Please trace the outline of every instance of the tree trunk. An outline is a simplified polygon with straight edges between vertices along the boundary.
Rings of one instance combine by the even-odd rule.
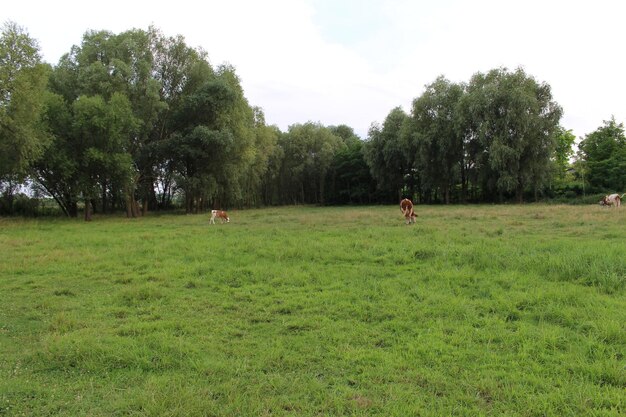
[[[520,184],[517,186],[516,193],[517,200],[519,204],[523,203],[523,186]]]
[[[159,202],[154,185],[156,182],[151,174],[144,179],[144,194],[143,198],[145,207],[144,210],[145,215],[150,207],[153,211],[159,207]],[[168,187],[169,182],[164,184],[163,197],[163,201],[167,201],[167,196],[171,187]],[[164,207],[163,202],[161,207]]]
[[[193,197],[187,193],[186,194],[185,198],[186,202],[186,205],[185,203],[186,209],[186,214],[188,214],[192,213],[192,209]]]
[[[128,194],[126,197],[126,210],[127,218],[131,218],[134,217],[133,215],[132,200]]]
[[[69,217],[73,218],[77,218],[78,216],[78,205],[76,201],[70,201],[67,208],[68,210]]]
[[[132,201],[133,213],[133,217],[140,217],[141,215],[141,209],[140,211],[139,205],[137,201],[133,195]]]
[[[7,203],[7,211],[9,215],[12,215],[14,212],[13,204],[14,200],[14,195],[12,191],[10,191],[5,194],[5,195]]]
[[[101,195],[102,201],[102,214],[106,214],[108,209],[107,192],[107,182],[103,180],[102,185],[102,197]]]
[[[461,203],[465,204],[467,201],[468,184],[467,183],[465,165],[463,162],[461,165],[461,186],[462,184],[461,193]]]
[[[85,221],[91,221],[92,219],[92,200],[90,199],[86,199],[85,202],[84,216]]]

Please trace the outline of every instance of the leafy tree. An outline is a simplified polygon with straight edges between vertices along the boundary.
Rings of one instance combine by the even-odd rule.
[[[75,46],[61,60],[52,77],[51,90],[66,101],[71,119],[78,117],[72,104],[89,97],[101,97],[105,102],[117,95],[124,95],[130,103],[130,113],[136,122],[124,150],[132,157],[131,170],[123,189],[129,213],[137,215],[136,198],[143,200],[143,208],[169,205],[176,190],[184,191],[187,211],[200,211],[212,205],[254,204],[258,199],[250,196],[252,189],[258,193],[268,159],[276,142],[276,133],[254,118],[255,113],[246,100],[234,67],[223,65],[215,69],[209,64],[206,52],[188,47],[182,37],[166,37],[151,27],[147,32],[134,30],[115,35],[107,31],[87,31],[80,46]],[[101,182],[98,185],[103,209],[109,207],[107,196],[119,199],[120,189]],[[58,168],[47,167],[46,172],[61,172]],[[61,114],[51,110],[50,117]]]
[[[297,124],[290,126],[287,133],[283,134],[279,141],[279,143],[285,153],[280,172],[280,188],[282,192],[281,203],[302,203],[325,204],[325,192],[326,176],[331,166],[335,154],[346,146],[340,138],[332,133],[331,129],[325,127],[318,123],[309,122],[304,124]]]
[[[358,135],[355,133],[353,128],[344,124],[334,126],[329,126],[330,131],[335,135],[341,138],[345,144],[349,147],[357,144],[362,142]]]
[[[127,205],[128,214],[134,216],[139,214],[136,198],[137,190],[144,177],[144,171],[151,172],[151,163],[149,143],[152,133],[156,128],[157,116],[166,108],[159,95],[159,84],[152,76],[153,61],[149,34],[139,30],[134,30],[115,35],[107,31],[89,31],[84,35],[81,45],[72,47],[70,53],[63,56],[51,75],[50,88],[52,92],[62,97],[70,107],[81,97],[100,97],[106,102],[116,95],[126,97],[130,104],[130,113],[136,122],[124,151],[132,156],[131,172],[124,186],[112,188],[105,184],[98,200],[101,204],[102,210],[107,211],[121,201]],[[145,203],[150,193],[146,189],[153,189],[151,182],[148,187],[140,188],[139,194]],[[57,138],[65,134],[57,131]]]
[[[229,154],[229,159],[224,171],[225,175],[222,180],[217,197],[216,203],[220,202],[225,206],[241,205],[245,201],[252,202],[251,196],[246,195],[245,190],[256,189],[260,182],[258,175],[263,171],[259,165],[255,166],[257,151],[256,146],[259,132],[264,125],[261,121],[265,118],[258,118],[258,111],[251,107],[244,95],[240,80],[236,73],[235,68],[229,65],[219,65],[216,71],[217,78],[221,80],[231,88],[234,93],[234,99],[233,106],[223,114],[223,129],[230,131],[234,136],[234,150]],[[255,175],[254,180],[246,177],[250,175]],[[256,171],[252,170],[254,166]]]
[[[471,120],[470,126],[475,130],[469,134],[478,146],[474,146],[474,151],[483,154],[478,157],[474,156],[481,172],[483,192],[498,192],[501,198],[504,193],[514,193],[520,203],[523,199],[523,192],[528,186],[538,191],[549,176],[550,160],[553,154],[555,145],[555,135],[562,112],[561,108],[552,99],[550,86],[544,83],[539,83],[520,68],[513,72],[503,69],[495,69],[486,74],[476,73],[468,85],[468,98],[464,104],[467,117]]]
[[[49,67],[41,63],[38,44],[25,30],[13,22],[6,22],[3,27],[0,39],[0,187],[4,181],[10,183],[5,192],[11,196],[13,186],[20,183],[28,173],[31,165],[44,151],[48,138],[40,123],[40,117],[43,110],[44,96],[48,78]],[[9,201],[9,212],[12,205]]]
[[[555,135],[555,143],[554,160],[557,178],[564,178],[566,171],[570,165],[570,159],[574,154],[573,145],[576,138],[571,130],[566,130],[562,127],[559,127]]]
[[[205,52],[189,48],[182,37],[165,37],[151,27],[152,50],[154,58],[153,73],[161,86],[160,95],[168,110],[161,112],[146,153],[152,156],[153,183],[160,183],[163,192],[179,187],[184,191],[187,210],[192,211],[202,210],[210,205],[223,206],[242,204],[245,199],[252,201],[243,190],[259,186],[261,175],[254,175],[253,182],[243,174],[252,167],[261,169],[254,159],[258,156],[255,147],[256,141],[268,136],[256,135],[263,128],[255,122],[255,111],[249,106],[234,68],[228,65],[223,65],[213,69],[209,63]],[[206,146],[215,141],[227,141],[228,151],[214,149],[210,158]],[[200,153],[190,152],[195,145]],[[177,141],[181,143],[182,149],[176,146]],[[194,156],[199,157],[198,161],[192,162]],[[199,141],[199,133],[204,139]],[[198,165],[201,160],[205,165]]]
[[[195,68],[172,118],[172,134],[167,138],[165,151],[174,159],[173,166],[178,175],[177,183],[185,193],[186,208],[187,212],[199,212],[218,192],[218,184],[224,173],[229,155],[234,149],[234,137],[231,131],[224,129],[222,113],[233,107],[235,100],[235,92],[223,81],[215,78],[212,70],[206,62],[198,61]]]
[[[245,165],[241,179],[243,195],[242,202],[245,206],[258,206],[262,203],[271,204],[272,200],[271,188],[268,190],[268,176],[275,179],[275,163],[278,150],[279,152],[278,141],[281,134],[280,130],[275,126],[266,126],[265,119],[262,109],[255,107],[252,108],[254,120],[254,142],[251,148],[250,162]]]
[[[171,136],[175,133],[176,115],[180,113],[178,109],[183,103],[183,95],[194,90],[191,86],[199,82],[213,76],[213,70],[207,62],[206,53],[189,47],[182,36],[168,37],[154,27],[150,27],[148,32],[152,59],[151,73],[153,81],[157,83],[159,89],[158,94],[164,109],[160,111],[141,154],[139,168],[143,178],[144,194],[150,194],[149,199],[153,207],[165,208],[171,205],[172,199],[177,187],[175,179],[175,166],[176,162],[169,151]],[[203,77],[202,72],[208,73]],[[159,196],[155,190],[155,183]]]
[[[439,189],[446,204],[450,203],[451,195],[454,186],[460,182],[461,172],[465,165],[463,135],[456,120],[458,113],[457,108],[464,91],[463,86],[452,83],[441,76],[434,82],[426,87],[425,92],[418,98],[414,100],[409,123],[409,128],[417,150],[416,156],[420,170],[422,186],[426,189]]]
[[[372,197],[376,188],[376,184],[371,175],[369,167],[365,160],[364,151],[364,143],[360,140],[356,141],[350,141],[346,148],[338,151],[335,155],[329,171],[327,179],[329,183],[327,201],[338,204],[361,204],[371,202]]]
[[[267,157],[267,168],[261,182],[262,194],[262,200],[264,204],[272,205],[283,203],[282,198],[283,198],[282,181],[281,175],[283,163],[285,159],[285,151],[281,144],[284,143],[282,139],[284,135],[277,126],[271,126],[267,128],[271,130],[276,140],[275,144],[269,150]]]
[[[131,104],[134,116],[139,122],[136,133],[131,139],[129,151],[133,159],[133,173],[132,180],[127,190],[127,200],[133,203],[136,195],[143,202],[143,213],[147,211],[148,207],[156,208],[158,203],[154,188],[155,178],[155,159],[150,145],[159,132],[159,119],[168,107],[167,102],[160,96],[161,83],[153,77],[155,66],[155,59],[152,48],[153,44],[153,31],[131,30],[120,34],[114,40],[116,56],[113,62],[115,69],[112,74],[123,82],[118,83],[119,87],[118,91],[124,92]]]
[[[244,189],[253,189],[258,192],[264,167],[258,165],[265,162],[267,156],[258,154],[255,145],[272,147],[272,132],[263,130],[262,117],[255,119],[255,112],[248,104],[234,69],[229,66],[219,66],[215,72],[205,60],[199,60],[191,68],[179,100],[175,104],[170,125],[171,133],[163,143],[165,152],[172,161],[171,167],[178,173],[177,183],[185,193],[187,211],[199,211],[211,206],[221,207],[241,204],[245,199],[249,203],[255,200],[245,196]],[[255,175],[252,180],[246,175]]]
[[[126,188],[132,176],[132,157],[128,151],[130,139],[137,128],[138,123],[133,115],[130,103],[126,96],[120,93],[114,93],[107,103],[101,96],[82,96],[73,103],[73,121],[74,145],[81,153],[79,157],[79,183],[85,202],[85,220],[91,220],[91,209],[94,199],[101,193],[104,212],[106,209],[107,193],[115,194],[115,188],[122,189]]]
[[[613,117],[589,135],[586,135],[579,145],[582,158],[586,167],[587,179],[592,186],[608,191],[617,190],[624,190],[626,187],[626,137],[624,133],[624,127],[623,123],[617,123]]]
[[[412,174],[411,167],[410,154],[404,132],[408,118],[408,116],[399,106],[390,112],[381,126],[374,124],[370,127],[364,153],[373,178],[376,180],[378,189],[383,193],[385,200],[390,201],[400,200],[403,192],[406,192],[407,177]]]
[[[80,94],[100,94],[106,99],[114,93],[122,93],[129,99],[134,116],[138,119],[139,123],[136,133],[132,138],[128,150],[132,157],[134,170],[131,181],[126,190],[126,198],[134,207],[136,194],[143,200],[143,211],[147,210],[149,200],[156,206],[153,183],[155,162],[149,145],[154,137],[160,115],[165,111],[167,105],[160,95],[161,83],[153,77],[155,57],[152,50],[155,33],[138,30],[132,30],[116,35],[106,31],[87,32],[83,38],[81,46],[73,49],[73,67],[77,69],[76,84]],[[130,210],[131,215],[138,215],[137,210]]]
[[[43,119],[47,129],[53,139],[41,158],[35,163],[34,175],[37,181],[55,200],[66,216],[75,218],[78,214],[78,205],[80,190],[78,183],[78,165],[80,161],[78,150],[74,145],[72,130],[72,117],[71,108],[61,95],[48,92],[45,96],[46,109]]]
[[[139,123],[133,115],[130,103],[125,95],[115,92],[107,102],[100,96],[81,96],[70,105],[59,95],[51,94],[47,95],[47,110],[45,121],[53,140],[43,157],[35,166],[37,180],[58,203],[67,216],[77,217],[77,202],[82,198],[85,203],[85,220],[90,220],[95,198],[101,197],[105,210],[108,196],[120,193],[128,186],[133,172],[131,155],[128,151],[130,140]]]
[[[364,154],[364,142],[355,134],[354,129],[344,124],[334,126],[329,126],[330,131],[341,139],[346,146],[335,154],[327,176],[326,201],[335,204],[352,204],[356,203],[360,204],[370,202],[373,193],[375,189],[375,183],[370,173]]]

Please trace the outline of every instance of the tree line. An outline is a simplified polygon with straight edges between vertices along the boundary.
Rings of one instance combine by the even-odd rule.
[[[64,214],[75,218],[81,210],[88,221],[94,212],[105,213],[123,210],[132,218],[150,211],[181,207],[190,214],[214,208],[248,207],[289,204],[351,204],[396,203],[403,195],[422,203],[493,202],[541,198],[571,171],[586,177],[590,187],[623,187],[624,126],[612,120],[582,140],[576,165],[570,164],[575,136],[560,125],[562,109],[553,98],[549,84],[539,82],[520,68],[512,71],[502,68],[476,74],[466,83],[454,83],[441,76],[427,86],[406,114],[400,107],[392,109],[381,125],[373,123],[366,139],[359,138],[348,125],[328,126],[312,122],[291,124],[286,132],[266,123],[262,109],[248,103],[234,66],[210,64],[206,51],[188,46],[182,36],[168,37],[154,27],[115,34],[107,31],[89,31],[53,66],[42,62],[37,42],[19,25],[10,21],[3,26],[0,47],[0,213],[14,213],[19,192],[27,183],[33,195],[53,199]]]

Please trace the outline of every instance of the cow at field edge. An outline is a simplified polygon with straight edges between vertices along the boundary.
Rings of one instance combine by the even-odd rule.
[[[225,220],[228,224],[229,222],[229,217],[225,211],[219,210],[212,210],[211,213],[210,224],[215,224],[215,219],[216,217],[220,219],[221,223],[224,223]]]
[[[621,205],[621,200],[626,194],[626,193],[621,196],[619,194],[615,194],[607,195],[601,200],[600,200],[599,204],[605,206],[613,206],[620,207]]]
[[[415,223],[416,214],[414,212],[413,204],[411,200],[407,198],[404,198],[400,203],[400,207],[401,211],[405,217],[406,221],[406,224]]]

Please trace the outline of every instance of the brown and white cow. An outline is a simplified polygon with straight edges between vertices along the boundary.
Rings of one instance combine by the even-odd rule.
[[[602,200],[600,200],[599,204],[603,206],[611,206],[620,207],[621,205],[621,200],[626,194],[625,194],[621,196],[620,195],[615,193],[615,194],[606,195]]]
[[[211,212],[212,214],[210,220],[210,224],[215,224],[215,218],[219,218],[222,224],[225,220],[228,224],[230,222],[229,217],[225,211],[219,210],[212,210]]]
[[[404,198],[400,203],[400,207],[401,211],[405,217],[406,221],[406,225],[407,224],[415,223],[416,214],[414,212],[413,204],[411,200],[407,198]]]

